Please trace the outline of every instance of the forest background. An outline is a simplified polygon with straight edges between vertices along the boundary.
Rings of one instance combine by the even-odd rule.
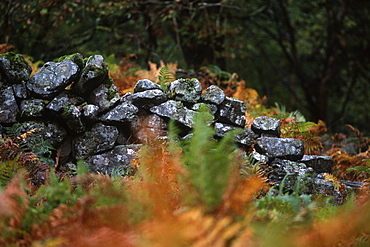
[[[204,66],[213,65],[221,71],[235,73],[247,83],[248,87],[256,89],[272,105],[276,102],[287,107],[289,111],[298,109],[311,121],[325,120],[330,132],[345,131],[344,124],[350,124],[361,130],[365,135],[369,135],[370,107],[369,101],[370,87],[370,45],[370,2],[355,0],[316,0],[312,1],[282,0],[253,0],[249,1],[215,0],[198,1],[176,0],[171,1],[155,0],[126,0],[120,1],[90,0],[25,0],[21,1],[3,0],[0,4],[0,44],[10,44],[16,52],[28,55],[35,61],[49,61],[60,56],[77,52],[85,56],[92,54],[101,54],[106,57],[115,57],[117,63],[124,57],[129,57],[142,68],[148,67],[148,62],[160,63],[160,61],[177,63],[178,67],[190,74],[202,73]]]

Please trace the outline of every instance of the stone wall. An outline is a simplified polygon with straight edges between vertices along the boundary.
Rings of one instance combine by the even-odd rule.
[[[215,138],[222,138],[229,130],[240,129],[242,133],[235,138],[238,145],[246,150],[254,145],[255,151],[252,156],[262,162],[266,162],[271,169],[269,176],[270,182],[279,185],[284,178],[285,191],[292,190],[294,185],[300,179],[310,186],[310,193],[327,190],[331,185],[322,180],[322,173],[331,173],[332,161],[330,157],[304,155],[304,147],[301,141],[289,138],[280,138],[280,121],[273,118],[262,116],[255,119],[251,129],[245,127],[245,120],[246,105],[241,101],[227,97],[221,89],[216,86],[211,86],[202,93],[202,87],[197,79],[180,79],[173,81],[165,90],[158,84],[148,80],[139,80],[134,87],[134,93],[127,93],[121,97],[112,80],[108,75],[108,67],[102,56],[96,55],[84,59],[79,53],[62,57],[53,62],[48,62],[30,78],[31,68],[21,55],[12,53],[0,54],[0,133],[4,134],[16,128],[22,133],[32,130],[35,132],[26,140],[33,145],[40,141],[50,143],[55,150],[52,155],[45,155],[45,162],[53,165],[57,158],[60,166],[74,164],[82,158],[92,172],[110,174],[114,168],[130,169],[130,163],[135,157],[142,144],[147,142],[148,137],[152,138],[167,139],[169,119],[173,119],[180,128],[182,136],[190,134],[194,123],[194,116],[201,105],[205,104],[213,115],[213,122],[209,124],[215,128]],[[332,189],[334,196],[341,197],[336,192]]]

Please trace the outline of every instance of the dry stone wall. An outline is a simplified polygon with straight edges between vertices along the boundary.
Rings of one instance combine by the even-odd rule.
[[[266,162],[271,169],[269,176],[270,182],[280,185],[284,178],[285,191],[292,190],[297,181],[304,180],[311,193],[324,193],[331,185],[325,185],[320,176],[324,173],[330,173],[332,164],[330,157],[304,155],[304,147],[301,141],[290,138],[280,138],[280,121],[274,118],[262,116],[255,119],[250,129],[245,127],[245,120],[246,105],[241,101],[227,97],[221,89],[214,85],[207,88],[202,95],[202,87],[197,79],[179,79],[174,81],[165,89],[150,80],[139,80],[134,87],[134,93],[127,93],[121,97],[112,80],[108,75],[108,67],[101,54],[83,58],[79,53],[61,57],[55,61],[45,63],[41,69],[30,78],[31,68],[21,55],[12,53],[0,54],[0,133],[9,135],[9,131],[16,129],[23,133],[34,129],[34,133],[26,140],[32,144],[43,142],[51,144],[55,151],[44,156],[46,162],[53,166],[57,152],[60,166],[75,164],[78,160],[83,159],[91,171],[110,174],[115,168],[130,169],[130,163],[135,157],[142,144],[147,142],[148,136],[163,139],[167,139],[169,119],[173,119],[181,129],[183,137],[190,133],[194,124],[194,117],[201,104],[206,104],[214,118],[211,124],[215,130],[215,138],[222,138],[230,130],[241,129],[242,133],[235,138],[238,145],[247,149],[254,145],[255,151],[253,157],[262,162]],[[344,195],[338,195],[332,194],[338,198]]]

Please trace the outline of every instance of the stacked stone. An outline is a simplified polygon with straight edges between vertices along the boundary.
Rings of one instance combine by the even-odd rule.
[[[168,125],[169,119],[173,119],[182,130],[183,137],[192,131],[194,124],[194,117],[201,104],[206,104],[214,118],[212,124],[215,128],[216,137],[222,138],[229,130],[238,129],[242,132],[236,139],[240,146],[249,147],[253,144],[255,135],[250,129],[244,128],[246,105],[241,101],[226,97],[223,91],[216,86],[210,86],[202,95],[202,87],[198,79],[179,79],[172,82],[164,90],[160,85],[146,79],[137,81],[132,94],[128,93],[121,97],[112,81],[108,76],[108,67],[102,56],[97,55],[84,59],[79,53],[62,57],[53,62],[48,62],[36,73],[30,78],[31,68],[22,56],[14,53],[7,53],[0,56],[1,93],[0,106],[0,127],[10,127],[17,123],[17,128],[23,133],[33,129],[37,130],[27,140],[38,140],[42,139],[50,143],[58,152],[59,164],[75,163],[82,158],[92,172],[111,173],[114,168],[123,166],[128,169],[142,143],[146,143],[152,138],[166,139],[168,134]],[[54,162],[56,157],[50,157],[50,162]]]
[[[283,192],[293,192],[309,194],[322,194],[334,197],[335,202],[343,201],[345,191],[336,190],[333,183],[325,180],[325,174],[331,174],[333,163],[331,156],[304,155],[304,145],[303,141],[292,138],[280,138],[280,121],[274,118],[265,116],[254,118],[251,128],[255,133],[259,135],[254,146],[256,151],[252,154],[255,159],[267,163],[270,169],[268,176],[269,182],[279,187],[282,183],[283,188]],[[303,190],[296,191],[299,186]]]

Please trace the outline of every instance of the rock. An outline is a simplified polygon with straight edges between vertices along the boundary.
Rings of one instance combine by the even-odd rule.
[[[148,110],[151,107],[159,105],[167,100],[167,98],[163,91],[158,89],[151,89],[153,90],[148,90],[140,92],[134,93],[132,96],[132,100],[133,104],[139,108]]]
[[[64,91],[51,100],[47,106],[46,105],[46,109],[50,110],[55,113],[60,113],[60,114],[64,112],[65,108],[71,105],[79,105],[83,103],[84,101],[82,98],[74,95],[70,92],[68,91]]]
[[[216,105],[212,104],[206,104],[207,108],[208,106],[209,111],[212,115],[216,114],[217,110],[218,112],[218,107]],[[199,110],[204,103],[198,103],[194,104],[191,108],[192,110],[197,111]]]
[[[107,85],[102,84],[95,89],[93,91],[90,95],[89,98],[89,103],[91,103],[99,107],[99,112],[105,112],[111,108],[116,104],[119,102],[120,98],[118,90],[114,84],[109,87],[105,86]]]
[[[332,173],[332,169],[333,163],[332,157],[328,156],[305,155],[304,155],[302,159],[299,161],[305,164],[309,167],[312,167],[315,173],[319,174],[320,173]]]
[[[288,138],[266,137],[262,137],[257,139],[255,146],[256,151],[270,158],[276,158],[274,157],[293,160],[299,160],[303,158],[304,152],[304,146],[303,141],[292,138]]]
[[[17,104],[12,87],[7,87],[7,88],[1,91],[0,94],[0,123],[13,123],[17,122],[17,115],[19,112],[18,104]]]
[[[252,157],[256,160],[262,163],[267,163],[269,162],[269,158],[266,156],[259,153],[255,151],[254,150],[251,154]]]
[[[44,99],[51,99],[60,93],[78,77],[79,72],[79,68],[77,64],[68,59],[59,62],[61,63],[49,62],[45,63],[43,67],[33,76],[28,81],[26,84],[27,89],[36,97]]]
[[[140,121],[143,127],[150,128],[155,128],[159,129],[164,130],[168,129],[168,126],[167,121],[166,121],[161,117],[155,114],[148,114],[150,115],[146,115],[140,118]]]
[[[82,136],[76,137],[74,146],[75,154],[75,158],[78,159],[85,158],[94,154],[106,151],[113,148],[115,144],[116,140],[118,136],[118,129],[114,126],[108,126],[101,123],[97,123],[90,130],[85,132]]]
[[[169,92],[169,98],[177,101],[181,101],[186,104],[187,103],[197,103],[200,99],[202,91],[202,87],[200,82],[195,78],[191,79],[187,79],[181,78],[172,82],[171,82],[168,88]]]
[[[243,133],[241,133],[236,135],[235,137],[235,141],[239,144],[243,145],[244,146],[251,146],[254,142],[256,136],[255,135],[250,129],[246,128],[242,128],[238,126],[222,123],[218,122],[214,124],[215,134],[218,137],[223,137],[230,131],[234,130],[238,130]]]
[[[137,82],[134,87],[134,93],[136,93],[143,92],[149,90],[153,90],[157,89],[163,91],[162,87],[158,84],[151,81],[147,79],[142,79]]]
[[[228,123],[236,125],[242,127],[244,127],[246,122],[245,111],[246,113],[246,107],[243,101],[238,100],[227,97],[226,97],[223,102],[219,105],[219,111],[217,115],[216,113],[216,118],[217,118],[219,122]]]
[[[41,117],[45,108],[45,104],[43,100],[41,99],[33,99],[29,100],[22,100],[20,105],[21,117],[25,119],[28,119],[36,117]]]
[[[320,173],[322,174],[318,174],[314,180],[314,193],[320,195],[328,196],[332,196],[333,197],[331,201],[334,203],[339,205],[343,203],[348,193],[344,186],[342,189],[341,189],[331,181],[327,180],[325,176],[325,173]]]
[[[126,123],[132,121],[136,118],[137,118],[138,108],[134,105],[132,103],[123,101],[123,102],[105,114],[100,118],[103,122],[107,123],[114,124]]]
[[[112,150],[104,153],[95,155],[89,157],[84,161],[89,168],[91,172],[98,172],[103,174],[107,174],[111,175],[113,170],[118,167],[122,167],[125,169],[130,169],[131,167],[130,163],[133,159],[137,158],[137,153],[141,147],[141,145],[119,145]]]
[[[104,82],[104,81],[108,76],[108,66],[101,55],[90,56],[87,60],[86,65],[82,70],[80,78],[77,83],[74,84],[73,91],[77,94],[81,96],[86,97],[95,89]]]
[[[73,53],[75,54],[67,55],[63,56],[57,59],[56,58],[56,62],[62,62],[64,60],[68,59],[77,64],[81,72],[82,68],[83,70],[84,64],[84,60],[82,55],[78,53]]]
[[[252,124],[251,128],[256,134],[265,136],[280,137],[280,120],[271,117],[265,116],[262,116],[255,118]]]
[[[298,191],[301,193],[305,193],[312,194],[312,183],[313,169],[306,166],[305,164],[288,160],[275,158],[270,164],[272,171],[268,173],[267,177],[268,177],[270,183],[272,183],[277,186],[283,185],[284,188],[283,193],[288,191],[293,192],[294,190],[294,186],[299,184],[299,187],[305,191]]]
[[[5,80],[9,85],[22,83],[24,81],[28,80],[32,70],[31,66],[29,65],[22,55],[13,53],[14,52],[7,52],[9,53],[0,54],[0,72],[3,76]]]
[[[25,84],[25,83],[21,82],[23,83],[13,84],[12,86],[14,93],[15,97],[19,99],[26,99],[27,97],[27,90]]]
[[[82,114],[84,118],[85,120],[86,118],[86,122],[90,123],[94,123],[98,121],[98,119],[99,107],[95,105],[91,104],[87,104],[89,105],[84,105],[82,108]]]
[[[221,90],[218,86],[212,85],[206,89],[204,93],[201,97],[202,101],[206,103],[214,104],[219,105],[223,102],[226,96],[225,95],[222,89]]]
[[[64,108],[64,111],[61,116],[65,121],[66,126],[70,133],[74,135],[77,134],[79,134],[85,131],[85,123],[84,123],[82,118],[82,114],[78,107],[74,106],[75,105],[71,105]]]
[[[54,148],[57,148],[63,141],[67,134],[66,130],[63,127],[56,123],[51,122],[31,121],[25,121],[27,122],[19,123],[19,130],[22,134],[32,130],[34,130],[33,133],[28,136],[25,140],[27,143],[39,142],[41,138],[51,144]]]
[[[163,103],[157,106],[150,108],[150,112],[154,113],[160,116],[170,118],[190,128],[194,127],[194,117],[196,113],[195,111],[188,109],[180,102],[172,100]]]

